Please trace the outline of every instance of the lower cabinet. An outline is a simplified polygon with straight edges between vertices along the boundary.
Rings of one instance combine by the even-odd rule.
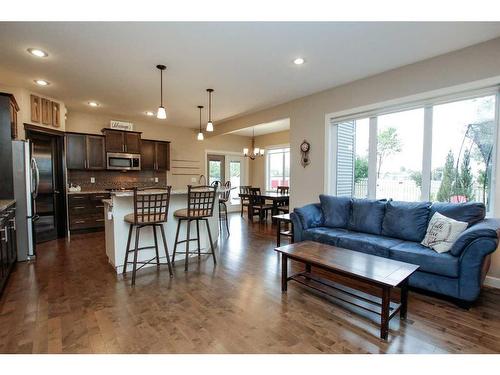
[[[104,230],[104,204],[101,199],[108,199],[110,196],[106,193],[94,193],[90,194],[72,194],[68,195],[69,221],[69,226],[71,231],[81,231]]]
[[[6,284],[11,271],[17,259],[16,231],[15,222],[15,206],[11,206],[0,213],[0,293],[2,292]]]

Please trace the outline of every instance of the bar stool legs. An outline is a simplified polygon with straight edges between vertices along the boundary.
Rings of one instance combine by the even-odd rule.
[[[167,243],[163,225],[160,225],[160,228],[163,241],[164,247],[166,254],[167,261],[170,277],[173,277],[173,272],[171,263],[169,255]],[[159,262],[159,257],[158,260]]]
[[[164,263],[160,263],[159,249],[158,245],[157,228],[159,226],[162,239],[170,277],[173,277],[173,271],[168,250],[164,229],[162,224],[150,225],[144,225],[152,227],[153,232],[154,246],[139,247],[140,232],[143,226],[135,226],[135,240],[134,248],[130,249],[132,233],[135,225],[130,225],[125,258],[122,274],[126,274],[128,264],[133,263],[131,285],[134,286],[136,278],[136,272],[145,265],[150,263],[156,261],[157,268]],[[138,261],[138,254],[140,250],[149,249],[154,249],[155,251],[155,257],[147,261]],[[133,262],[129,262],[129,254],[133,252]],[[141,265],[138,269],[137,264]]]
[[[202,254],[211,254],[213,258],[215,264],[217,264],[214,245],[213,243],[212,236],[209,226],[208,219],[201,218],[197,219],[179,218],[177,228],[172,259],[174,263],[176,254],[185,254],[184,269],[186,271],[188,271],[189,259],[189,254],[193,253],[198,254],[198,258],[200,258]],[[210,244],[210,252],[201,253],[200,228],[199,221],[201,220],[205,221]],[[179,234],[181,225],[183,221],[187,222],[186,225],[186,240],[179,240]],[[191,238],[191,222],[196,220],[196,226],[197,238]],[[197,249],[192,251],[188,248],[191,241],[197,241]],[[177,249],[178,244],[183,244],[181,243],[185,243],[185,252],[178,252]]]
[[[222,221],[225,221],[227,230],[228,236],[230,235],[228,219],[228,215],[227,206],[225,202],[221,201],[219,201],[219,229],[221,233],[222,231]]]

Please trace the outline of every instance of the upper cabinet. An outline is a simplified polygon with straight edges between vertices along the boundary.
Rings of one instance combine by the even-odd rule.
[[[141,140],[141,169],[144,170],[165,171],[170,170],[170,142],[147,140]]]
[[[141,133],[137,132],[123,131],[111,129],[102,129],[105,139],[105,148],[106,152],[117,152],[132,153],[139,154],[141,151]]]
[[[105,144],[104,137],[97,135],[91,135],[76,133],[66,133],[66,159],[67,169],[88,170],[99,170],[106,169]]]

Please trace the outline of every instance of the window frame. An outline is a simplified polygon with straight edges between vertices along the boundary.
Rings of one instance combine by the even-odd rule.
[[[493,155],[490,188],[490,200],[487,213],[488,218],[495,212],[496,202],[496,178],[500,171],[496,170],[500,167],[498,161],[500,157],[498,144],[500,140],[500,85],[487,88],[412,102],[403,103],[391,106],[383,106],[363,112],[354,112],[350,115],[345,113],[340,116],[326,115],[326,133],[327,145],[325,154],[326,158],[325,169],[327,169],[325,185],[325,193],[334,195],[337,190],[337,174],[336,170],[337,162],[337,124],[344,122],[369,118],[369,141],[368,164],[368,188],[367,197],[375,200],[377,180],[376,174],[377,162],[377,140],[378,131],[377,120],[378,116],[420,108],[424,109],[423,130],[423,141],[421,201],[429,201],[431,188],[432,158],[433,106],[495,95],[495,116],[494,120],[495,128],[494,132],[496,136],[493,145]]]
[[[280,150],[288,150],[289,158],[289,173],[290,175],[291,161],[290,157],[291,152],[290,145],[289,144],[285,145],[275,145],[271,147],[266,147],[265,150],[265,190],[269,191],[273,190],[270,184],[270,155],[276,152],[271,151]],[[283,177],[285,177],[285,162],[286,158],[285,157],[286,151],[282,152],[283,158],[282,156],[283,162],[282,166],[283,168]],[[290,186],[290,176],[288,176],[288,181]]]

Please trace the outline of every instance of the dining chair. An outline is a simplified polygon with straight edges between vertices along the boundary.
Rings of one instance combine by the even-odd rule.
[[[260,188],[249,188],[249,198],[250,204],[249,209],[251,212],[251,216],[252,220],[254,215],[259,215],[259,221],[263,221],[265,217],[267,220],[267,213],[273,209],[273,205],[265,203],[265,200],[262,198]]]
[[[230,235],[228,217],[227,207],[227,203],[229,199],[231,190],[231,183],[230,181],[226,181],[223,186],[223,191],[219,193],[219,229],[222,233],[222,221],[225,221],[228,234],[228,236]]]
[[[249,197],[242,197],[240,198],[241,204],[241,217],[243,217],[244,206],[245,207],[246,207],[248,211],[250,204]],[[250,192],[250,188],[252,188],[252,186],[240,186],[239,188],[240,194],[249,194]]]
[[[277,205],[277,210],[281,213],[289,213],[289,207],[288,202],[284,201],[279,201]],[[289,187],[287,186],[278,186],[277,188],[277,192],[278,194],[287,195],[289,194]]]

